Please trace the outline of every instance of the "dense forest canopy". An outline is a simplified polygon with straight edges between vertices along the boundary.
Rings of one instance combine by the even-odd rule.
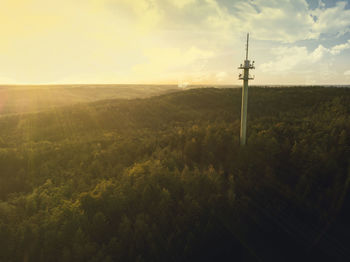
[[[350,196],[349,192],[350,174],[350,89],[313,87],[277,88],[262,88],[254,87],[249,90],[248,143],[246,147],[239,147],[240,106],[241,90],[208,88],[194,89],[134,100],[113,99],[73,105],[24,114],[3,115],[0,119],[0,261],[303,261],[346,261],[350,256],[348,236],[350,232]]]

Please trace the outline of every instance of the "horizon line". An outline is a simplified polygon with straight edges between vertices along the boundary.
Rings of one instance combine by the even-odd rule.
[[[61,83],[33,84],[34,83],[28,84],[1,84],[0,82],[0,88],[3,87],[7,87],[16,86],[20,87],[29,86],[134,86],[138,85],[151,86],[176,86],[180,88],[184,88],[192,86],[237,86],[241,87],[241,84],[217,84],[213,83],[201,84],[179,84],[171,83],[167,84],[147,83],[65,83],[59,84]],[[251,87],[256,86],[256,87],[261,86],[350,86],[350,82],[349,84],[254,84],[250,85]]]

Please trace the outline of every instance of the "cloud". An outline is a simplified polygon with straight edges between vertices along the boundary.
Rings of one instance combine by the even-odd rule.
[[[331,48],[330,50],[331,54],[335,55],[338,54],[343,51],[350,48],[350,41],[349,39],[346,43],[337,45]]]
[[[104,11],[114,15],[114,18],[122,18],[123,21],[128,21],[128,24],[134,25],[132,28],[142,32],[148,32],[153,29],[157,27],[162,21],[165,15],[161,9],[159,5],[159,1],[155,0],[101,0],[100,5],[104,7]],[[99,0],[94,0],[97,2]]]
[[[161,30],[172,30],[181,31],[196,30],[209,32],[217,30],[233,35],[237,35],[247,31],[254,32],[254,38],[262,40],[270,40],[288,43],[293,43],[301,40],[312,39],[318,39],[321,34],[331,33],[342,34],[349,31],[350,21],[350,10],[346,10],[346,1],[337,2],[335,6],[327,9],[322,1],[319,2],[319,6],[315,9],[311,10],[306,0],[254,0],[250,1],[242,0],[177,0],[179,1],[167,0],[88,0],[88,2],[97,3],[118,17],[125,17],[126,12],[128,20],[133,21],[142,28],[149,28]]]
[[[305,0],[254,0],[250,1],[240,0],[232,1],[218,0],[219,6],[223,10],[220,12],[224,14],[228,10],[229,15],[221,15],[222,24],[230,25],[232,32],[253,32],[255,38],[261,40],[279,41],[285,43],[293,43],[302,40],[315,39],[319,39],[322,34],[343,35],[350,30],[350,9],[346,9],[347,2],[343,1],[337,2],[335,6],[330,8],[325,8],[325,4],[319,0],[319,6],[313,11]]]
[[[162,80],[166,78],[166,77],[177,78],[176,76],[185,75],[183,70],[187,69],[193,77],[200,77],[200,75],[204,73],[202,65],[204,65],[208,59],[212,57],[214,53],[210,51],[204,50],[198,48],[194,46],[188,49],[172,48],[152,48],[144,51],[146,58],[146,62],[138,64],[133,67],[133,72],[140,77],[157,79],[158,80]],[[199,64],[196,65],[197,61]]]
[[[175,1],[172,1],[172,2],[174,5],[175,6],[181,9],[182,8],[183,8],[188,5],[192,4],[196,2],[196,0],[179,0]]]
[[[323,46],[320,46],[311,53],[308,52],[305,46],[301,47],[295,46],[291,47],[287,47],[279,47],[272,50],[272,52],[275,56],[275,60],[262,64],[259,68],[264,72],[273,72],[277,73],[281,72],[288,71],[303,63],[316,62],[321,59],[325,51]]]
[[[344,44],[336,45],[330,48],[327,48],[322,45],[320,45],[310,53],[305,46],[296,46],[288,47],[284,46],[273,49],[272,52],[275,56],[275,60],[262,64],[260,68],[263,72],[272,71],[277,72],[281,72],[288,71],[294,69],[298,66],[304,66],[309,65],[320,62],[326,55],[336,55],[345,50],[350,48],[350,39]]]
[[[182,67],[187,66],[200,59],[207,59],[213,56],[213,54],[211,51],[201,50],[196,47],[192,47],[187,50],[182,50],[178,48],[153,48],[145,51],[145,55],[147,56],[148,60],[145,64],[139,65],[143,70],[147,68],[164,70],[170,68],[175,69],[178,67]]]
[[[218,72],[216,75],[216,79],[218,82],[222,82],[227,79],[228,75],[227,72],[223,71],[222,72]]]
[[[350,70],[348,70],[344,72],[345,77],[346,76],[350,76]]]
[[[268,0],[240,1],[235,1],[233,5],[233,14],[239,18],[239,23],[235,26],[240,30],[254,32],[254,37],[263,40],[273,40],[287,43],[291,43],[303,39],[309,39],[317,37],[310,29],[312,28],[314,22],[309,13],[308,6],[305,0],[297,0],[293,1],[285,0]]]
[[[312,11],[311,10],[311,14],[314,18],[316,20],[313,24],[312,29],[318,35],[322,34],[343,35],[349,31],[350,27],[350,9],[346,9],[347,3],[346,1],[341,1],[337,2],[335,6],[330,8],[324,8],[324,5],[322,5],[318,8]]]

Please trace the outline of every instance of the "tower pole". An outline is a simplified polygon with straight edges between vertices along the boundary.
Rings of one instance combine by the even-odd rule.
[[[252,65],[248,59],[249,41],[249,32],[247,35],[246,54],[246,58],[243,65],[240,66],[239,69],[243,69],[243,74],[244,75],[240,74],[239,79],[243,80],[242,94],[241,115],[241,121],[240,138],[240,142],[241,146],[247,145],[246,144],[247,123],[248,103],[248,81],[252,79],[253,79],[249,74],[249,70],[254,68],[254,61]]]

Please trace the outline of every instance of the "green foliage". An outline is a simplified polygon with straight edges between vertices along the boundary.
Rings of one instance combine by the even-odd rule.
[[[347,255],[346,247],[334,247],[327,239],[340,237],[335,233],[337,216],[341,218],[348,203],[350,144],[350,89],[306,88],[250,88],[248,145],[242,149],[239,145],[240,89],[196,89],[139,100],[112,100],[72,106],[24,115],[2,116],[0,122],[0,261],[222,261],[235,259],[239,261],[274,260],[327,259],[334,256],[341,261]]]

